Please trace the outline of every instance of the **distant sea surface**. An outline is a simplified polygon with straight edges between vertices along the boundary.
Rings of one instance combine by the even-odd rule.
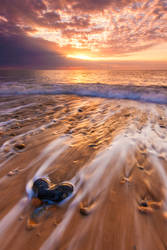
[[[164,104],[167,104],[167,71],[133,71],[93,70],[0,70],[0,96],[13,95],[20,95],[24,94],[29,95],[33,95],[38,94],[42,95],[51,94],[55,95],[58,94],[72,94],[82,96],[87,96],[108,98],[117,99],[130,99],[140,101]]]

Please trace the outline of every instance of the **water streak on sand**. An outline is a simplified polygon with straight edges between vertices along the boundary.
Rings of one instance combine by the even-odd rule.
[[[2,240],[4,236],[4,235],[6,232],[18,217],[23,210],[27,205],[28,203],[28,198],[26,197],[22,197],[24,198],[20,199],[18,203],[2,218],[4,219],[1,219],[0,224],[0,229],[1,227],[0,234],[0,240]]]
[[[118,171],[119,171],[129,150],[130,150],[132,145],[128,143],[127,139],[121,136],[119,136],[106,150],[98,154],[94,160],[77,173],[77,174],[71,181],[75,186],[76,197],[74,199],[71,203],[66,213],[62,222],[58,226],[52,233],[40,249],[43,250],[49,249],[53,249],[56,243],[58,243],[62,236],[67,226],[75,212],[81,201],[88,195],[90,199],[97,197],[103,192],[105,193],[108,192],[108,187],[111,182],[113,175]],[[112,159],[116,156],[118,162],[112,162]],[[105,194],[103,194],[101,200],[105,198]],[[126,142],[126,148],[124,146]]]
[[[31,180],[30,179],[26,186],[26,191],[30,199],[32,196],[32,186],[34,181],[38,178],[42,177],[45,172],[51,164],[55,161],[57,157],[65,151],[68,147],[68,145],[64,145],[64,143],[67,139],[67,137],[62,137],[55,140],[55,141],[50,143],[43,151],[40,155],[40,156],[35,159],[28,167],[29,168],[39,161],[52,151],[53,151],[51,154],[44,162],[36,172]],[[56,148],[60,147],[59,148],[59,149]]]
[[[8,109],[3,110],[5,111],[0,111],[0,115],[4,115],[13,113],[21,109],[28,108],[26,107],[31,107],[35,105],[36,104],[33,103],[29,104],[23,105]]]

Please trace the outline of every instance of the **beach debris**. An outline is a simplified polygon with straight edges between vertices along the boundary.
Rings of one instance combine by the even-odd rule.
[[[39,199],[46,203],[59,203],[61,202],[70,196],[73,192],[74,188],[72,184],[68,182],[64,182],[56,185],[54,185],[46,179],[42,178],[38,178],[34,183],[32,188],[34,193],[34,197]]]
[[[15,149],[20,150],[24,149],[25,148],[25,144],[21,143],[17,143],[14,145]]]
[[[7,175],[10,176],[14,176],[19,173],[19,169],[16,168],[16,169],[9,171]]]

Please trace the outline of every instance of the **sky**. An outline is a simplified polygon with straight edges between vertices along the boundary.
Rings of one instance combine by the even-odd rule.
[[[0,67],[21,67],[49,69],[62,68],[74,69],[75,68],[94,68],[125,69],[167,69],[167,0],[141,0],[137,1],[131,0],[23,0],[0,0]]]

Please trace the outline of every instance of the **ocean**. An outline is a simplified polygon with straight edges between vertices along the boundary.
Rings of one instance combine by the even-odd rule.
[[[80,96],[98,97],[116,99],[124,99],[163,104],[167,104],[167,71],[129,71],[101,70],[0,70],[0,96],[13,95],[36,95],[36,94],[40,95],[72,94]]]

